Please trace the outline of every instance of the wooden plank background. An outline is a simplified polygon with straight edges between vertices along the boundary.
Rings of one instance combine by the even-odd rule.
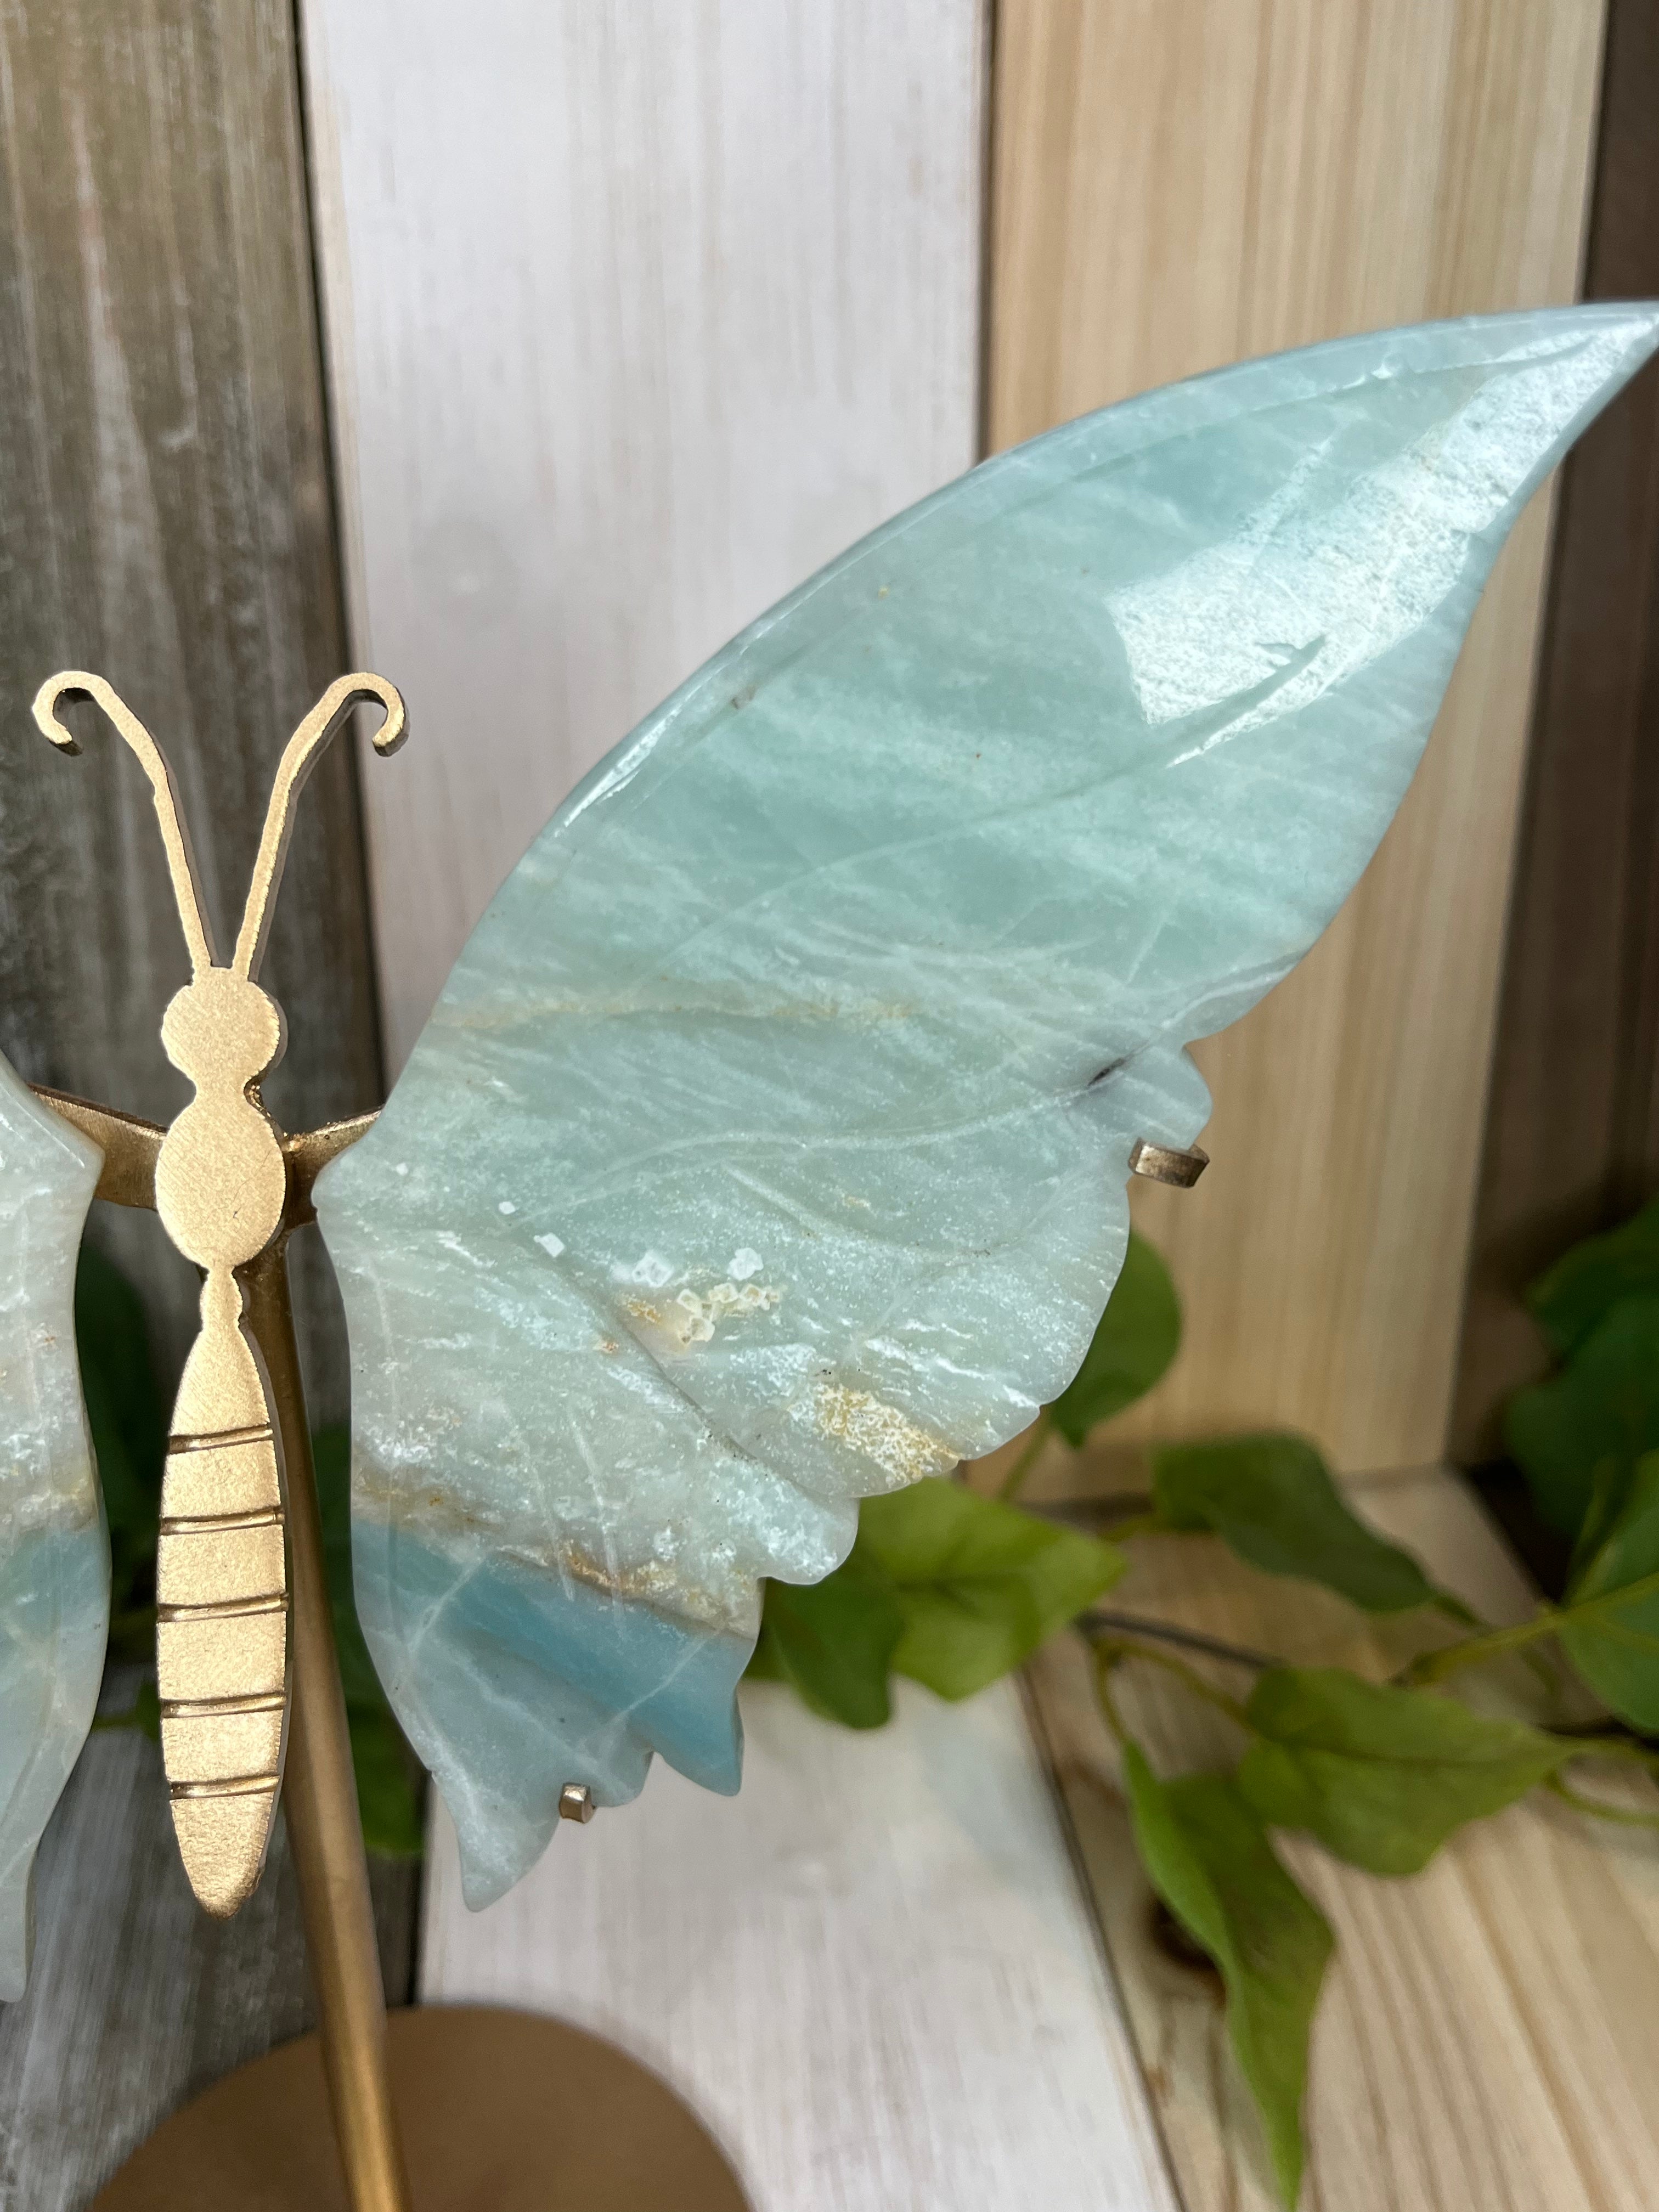
[[[190,1096],[158,1043],[163,1006],[190,975],[147,787],[137,763],[87,708],[85,757],[66,762],[40,737],[27,710],[41,679],[66,665],[105,673],[169,752],[182,791],[205,896],[222,942],[232,942],[281,744],[344,660],[289,11],[282,0],[218,9],[194,0],[64,0],[0,13],[4,132],[0,163],[0,1047],[23,1075],[163,1121]],[[278,1119],[300,1127],[378,1103],[380,1073],[354,763],[338,746],[307,788],[264,972],[287,1012],[290,1048],[267,1092]],[[100,1208],[94,1231],[148,1291],[164,1364],[174,1373],[195,1327],[196,1278],[150,1218]],[[339,1418],[346,1407],[343,1350],[316,1257],[301,1262],[302,1291],[330,1319],[303,1339],[319,1417]]]
[[[1334,1862],[1302,1838],[1282,1838],[1286,1859],[1331,1920],[1339,1941],[1314,2030],[1307,2112],[1310,2151],[1301,2212],[1647,2212],[1659,2153],[1659,1859],[1651,1834],[1602,1826],[1536,1793],[1500,1815],[1461,1830],[1418,1877],[1387,1881]],[[1094,1703],[1080,1644],[1066,1636],[1048,1645],[1032,1670],[1036,1705],[1186,2212],[1276,2212],[1277,2201],[1255,2118],[1227,2043],[1215,1975],[1172,1954],[1134,1851],[1115,1746]],[[1169,1622],[1299,1663],[1340,1663],[1380,1679],[1413,1650],[1409,1622],[1368,1621],[1327,1594],[1250,1571],[1210,1539],[1164,1539],[1136,1545],[1133,1568],[1109,1600],[1115,1613]],[[1494,1623],[1526,1618],[1534,1595],[1462,1480],[1437,1468],[1376,1476],[1352,1486],[1353,1503],[1384,1534],[1414,1550],[1435,1577]],[[1115,1690],[1128,1723],[1164,1774],[1227,1763],[1238,1747],[1230,1725],[1152,1668],[1126,1668]],[[1249,1672],[1204,1667],[1224,1689],[1244,1695]],[[1604,1768],[1584,1786],[1616,1802],[1622,1785]],[[1537,1686],[1518,1665],[1510,1691],[1529,1710]],[[1472,1692],[1501,1701],[1506,1685],[1487,1676]]]
[[[170,751],[189,811],[196,853],[222,942],[232,937],[281,744],[345,658],[305,204],[293,22],[285,0],[58,0],[0,13],[0,1045],[24,1074],[164,1119],[189,1095],[158,1044],[162,1006],[189,974],[146,784],[112,731],[88,725],[85,757],[67,763],[40,738],[27,709],[41,678],[64,665],[104,672]],[[0,2205],[13,2212],[78,2207],[126,2148],[191,2091],[307,2025],[310,2008],[294,1888],[280,1838],[256,1902],[224,1927],[197,1910],[177,1862],[158,1752],[139,1736],[94,1735],[42,1846],[35,1981],[25,2002],[0,2009]],[[290,1054],[269,1090],[277,1115],[301,1127],[376,1102],[379,1065],[354,762],[343,748],[313,777],[301,808],[265,972],[289,1014]],[[146,1290],[168,1389],[195,1321],[196,1279],[149,1217],[95,1206],[93,1229]],[[307,1363],[319,1417],[345,1412],[344,1350],[315,1238],[300,1285],[312,1302]],[[382,1871],[389,1986],[409,1989],[415,1878],[404,1866]]]
[[[822,1723],[774,1685],[746,1689],[750,1763],[741,1798],[722,1802],[659,1770],[636,1805],[559,1838],[524,1883],[481,1916],[465,1911],[450,1826],[437,1819],[421,1943],[426,2000],[529,2004],[605,2033],[664,2074],[711,2124],[765,2212],[881,2212],[897,2203],[1051,2212],[1274,2212],[1277,2202],[1253,2109],[1230,2050],[1214,1973],[1172,1952],[1133,1848],[1115,1747],[1091,1696],[1082,1644],[1068,1635],[1047,1646],[1030,1676],[1042,1759],[1054,1778],[1111,1973],[1101,1976],[1012,1684],[953,1708],[906,1684],[888,1730],[860,1735]],[[1462,1831],[1418,1878],[1382,1881],[1291,1838],[1283,1848],[1336,1929],[1339,1943],[1315,2032],[1308,2112],[1311,2154],[1301,2212],[1646,2212],[1659,2148],[1659,1865],[1651,1837],[1603,1828],[1540,1796]],[[1379,1679],[1413,1649],[1410,1623],[1367,1620],[1332,1595],[1246,1570],[1208,1538],[1145,1541],[1110,1607],[1303,1662],[1343,1662]],[[1433,1468],[1366,1479],[1351,1490],[1358,1509],[1494,1623],[1526,1617],[1534,1595],[1462,1482]],[[1139,1666],[1119,1677],[1119,1702],[1161,1772],[1224,1763],[1237,1749],[1228,1725],[1167,1678]],[[1242,1695],[1249,1673],[1209,1668],[1222,1686]]]
[[[405,1055],[471,924],[557,800],[595,760],[726,638],[858,535],[971,464],[975,453],[986,31],[981,0],[637,0],[626,9],[507,0],[473,12],[459,40],[448,0],[303,0],[319,242],[356,651],[404,686],[416,736],[392,768],[364,779],[382,987],[392,1066]]]
[[[1624,1220],[1659,1187],[1659,377],[1648,374],[1615,404],[1563,471],[1560,517],[1522,819],[1452,1439],[1452,1454],[1464,1462],[1487,1461],[1500,1449],[1500,1409],[1508,1394],[1543,1371],[1544,1346],[1521,1301],[1526,1285],[1574,1241]],[[1659,297],[1659,0],[1612,0],[1586,294],[1599,298]]]
[[[459,37],[442,0],[299,0],[303,57],[285,0],[67,0],[0,12],[0,696],[11,749],[0,805],[0,1043],[26,1073],[164,1116],[182,1096],[154,1042],[162,1002],[185,972],[146,797],[105,732],[78,764],[52,758],[26,716],[40,675],[67,661],[102,667],[175,752],[221,925],[238,903],[280,741],[349,659],[383,665],[410,692],[416,741],[362,788],[343,751],[308,790],[270,962],[294,1042],[271,1103],[294,1125],[373,1103],[380,1079],[370,911],[392,1063],[400,1062],[469,925],[562,791],[707,652],[853,537],[969,464],[984,421],[997,445],[1170,377],[1343,330],[1573,295],[1603,25],[1589,0],[1001,0],[988,167],[988,0],[637,0],[627,9],[489,0]],[[636,1814],[568,1838],[493,1918],[464,1920],[442,1844],[430,1905],[428,1996],[517,1992],[621,2027],[720,2110],[776,2202],[793,2202],[801,2160],[887,2203],[921,2170],[962,2203],[1000,2158],[998,2203],[1170,2204],[1158,2121],[1191,2206],[1251,2204],[1260,2187],[1213,2027],[1146,1964],[1145,1899],[1071,1796],[1153,2097],[1148,2107],[1010,1694],[951,1716],[913,1699],[892,1738],[835,1740],[763,1692],[750,1790],[734,1809],[658,1778]],[[1348,1467],[1435,1456],[1450,1402],[1547,520],[1538,508],[1495,580],[1424,776],[1370,878],[1308,968],[1204,1058],[1219,1100],[1204,1186],[1137,1200],[1188,1297],[1188,1354],[1129,1436],[1271,1419],[1308,1427]],[[1451,1892],[1330,1893],[1352,1921],[1343,2065],[1324,2075],[1315,2202],[1357,2212],[1400,2174],[1490,2211],[1626,2203],[1653,2149],[1640,2082],[1607,2058],[1584,1956],[1626,1962],[1632,2050],[1650,2033],[1651,1900],[1638,1879],[1516,1827],[1480,1832]],[[42,1984],[0,2023],[0,2205],[66,2209],[182,2093],[301,2024],[306,2008],[285,1866],[228,1931],[183,1908],[149,1747],[99,1737],[52,1832],[42,1869]],[[785,1951],[864,1961],[819,2048],[809,1979],[779,2011],[768,1955],[711,1917],[747,1883]],[[100,1224],[152,1278],[165,1352],[183,1341],[191,1283],[148,1222]],[[302,58],[351,651],[345,642],[295,81]],[[1050,1683],[1044,1712],[1097,1810],[1110,1776]],[[1586,2081],[1536,2024],[1553,2006],[1601,2054]],[[408,1887],[392,1883],[386,1932],[394,1990],[407,1974]],[[1363,2087],[1384,2078],[1404,2136],[1367,2136]],[[702,1915],[679,1913],[663,1864],[709,1872]],[[1448,2015],[1488,2054],[1484,2075],[1443,2065]],[[341,1360],[312,1337],[319,1412],[342,1404]],[[1030,2052],[1060,2103],[1033,2130]],[[1648,926],[1633,873],[1620,908],[1627,945]],[[1065,2002],[1045,2014],[1010,1925]],[[1645,1111],[1627,1022],[1625,1123]],[[1492,1934],[1497,1895],[1532,1949]],[[1596,234],[1647,244],[1643,214]]]
[[[427,2002],[488,2002],[551,2011],[620,2043],[673,2084],[717,2134],[760,2212],[894,2212],[896,2207],[994,2212],[1180,2212],[1136,2059],[1013,1681],[956,1707],[902,1683],[891,1725],[864,1735],[816,1719],[781,1685],[744,1686],[745,1771],[742,1796],[723,1801],[659,1765],[637,1803],[559,1837],[528,1878],[482,1915],[465,1911],[452,1827],[435,1818],[423,1919],[422,1993]]]
[[[999,16],[988,392],[991,442],[999,447],[1133,392],[1233,360],[1363,328],[1575,296],[1602,31],[1601,0],[1008,0]],[[1249,1017],[1197,1054],[1218,1099],[1206,1144],[1216,1164],[1193,1194],[1139,1193],[1136,1217],[1170,1260],[1187,1306],[1187,1343],[1172,1375],[1122,1425],[1124,1439],[1270,1422],[1305,1429],[1346,1468],[1420,1463],[1443,1451],[1452,1392],[1548,517],[1541,500],[1521,526],[1487,592],[1423,771],[1363,886],[1308,962]]]

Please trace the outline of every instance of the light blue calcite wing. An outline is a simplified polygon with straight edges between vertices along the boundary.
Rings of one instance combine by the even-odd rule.
[[[471,1902],[498,1895],[544,1847],[566,1782],[612,1805],[639,1790],[652,1750],[715,1790],[736,1789],[741,1755],[732,1691],[757,1632],[758,1577],[811,1582],[845,1555],[860,1497],[946,1469],[1015,1435],[1075,1370],[1115,1278],[1127,1238],[1127,1158],[1138,1136],[1186,1146],[1207,1118],[1207,1094],[1182,1048],[1245,1012],[1307,951],[1362,872],[1410,781],[1492,561],[1533,488],[1656,343],[1656,310],[1601,307],[1396,331],[1242,367],[1117,406],[992,461],[865,541],[715,657],[586,781],[544,831],[479,925],[377,1127],[322,1177],[318,1210],[346,1299],[353,1361],[356,1582],[364,1629],[396,1710],[456,1817]]]
[[[109,1602],[109,1551],[82,1401],[74,1329],[73,1289],[82,1231],[101,1163],[99,1151],[39,1102],[0,1058],[0,2001],[22,1996],[31,1948],[31,1878],[38,1842],[78,1755],[94,1713],[104,1658]]]

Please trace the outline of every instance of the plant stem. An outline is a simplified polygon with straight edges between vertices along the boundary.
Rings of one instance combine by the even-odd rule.
[[[1260,1673],[1287,1663],[1277,1656],[1231,1644],[1204,1633],[1172,1624],[1095,1607],[1077,1618],[1073,1626],[1087,1637],[1101,1631],[1147,1638],[1182,1647],[1206,1656]]]
[[[1031,1426],[1025,1446],[1005,1477],[996,1493],[999,1499],[1009,1503],[1018,1498],[1051,1431],[1050,1411],[1044,1407]]]
[[[1091,1654],[1092,1668],[1097,1699],[1103,1715],[1120,1747],[1127,1746],[1131,1740],[1109,1686],[1109,1674],[1118,1655],[1103,1641],[1093,1645]]]
[[[1606,1821],[1649,1829],[1659,1828],[1659,1813],[1644,1813],[1601,1803],[1571,1787],[1558,1775],[1547,1778],[1546,1786],[1577,1811]]]
[[[1544,1606],[1533,1620],[1508,1628],[1495,1630],[1420,1656],[1402,1671],[1401,1679],[1413,1683],[1437,1682],[1465,1668],[1527,1645],[1540,1638],[1596,1619],[1659,1595],[1659,1571],[1563,1608]]]
[[[1180,1680],[1191,1692],[1218,1710],[1242,1728],[1249,1729],[1243,1705],[1206,1680],[1196,1669],[1169,1651],[1115,1637],[1104,1636],[1094,1639],[1097,1670],[1101,1655],[1108,1654],[1115,1658],[1135,1658],[1157,1666]]]
[[[1545,1729],[1545,1733],[1571,1742],[1573,1757],[1597,1757],[1638,1765],[1649,1773],[1659,1776],[1659,1750],[1627,1736],[1577,1731],[1572,1729]]]
[[[1109,1523],[1093,1532],[1102,1541],[1121,1544],[1142,1535],[1170,1532],[1161,1516],[1154,1510],[1128,1516],[1115,1523]]]
[[[1557,1609],[1547,1606],[1530,1621],[1490,1632],[1419,1655],[1401,1669],[1397,1680],[1408,1684],[1419,1685],[1441,1681],[1468,1667],[1525,1647],[1545,1636],[1554,1633],[1563,1615]]]

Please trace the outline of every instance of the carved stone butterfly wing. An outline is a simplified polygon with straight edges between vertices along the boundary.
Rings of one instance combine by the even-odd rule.
[[[470,1901],[498,1895],[544,1848],[567,1783],[615,1805],[640,1789],[652,1751],[716,1790],[738,1786],[735,1686],[757,1632],[759,1577],[811,1582],[845,1555],[860,1497],[949,1468],[1014,1436],[1076,1370],[1121,1263],[1133,1141],[1191,1142],[1209,1101],[1182,1048],[1249,1008],[1310,948],[1364,869],[1411,778],[1492,558],[1540,478],[1656,343],[1654,311],[1605,307],[1485,319],[1342,341],[1150,394],[1002,455],[872,536],[714,657],[574,793],[511,876],[465,951],[378,1126],[321,1178],[317,1209],[346,1297],[353,1364],[356,1578],[364,1631],[401,1721],[456,1816]]]
[[[0,2001],[22,1996],[30,1953],[32,1873],[38,1842],[82,1746],[96,1707],[107,1632],[110,1575],[108,1546],[81,1394],[74,1335],[74,1280],[82,1226],[99,1175],[98,1150],[36,1099],[3,1059],[0,1062]]]

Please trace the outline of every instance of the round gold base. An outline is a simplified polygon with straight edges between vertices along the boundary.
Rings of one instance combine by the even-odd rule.
[[[749,2212],[748,2203],[727,2160],[684,2103],[649,2070],[605,2040],[551,2019],[500,2009],[455,2006],[393,2011],[388,2021],[392,2095],[410,2173],[413,2212]],[[162,2124],[94,2201],[95,2212],[349,2212],[337,2159],[318,2039],[309,2034],[236,2071]]]

